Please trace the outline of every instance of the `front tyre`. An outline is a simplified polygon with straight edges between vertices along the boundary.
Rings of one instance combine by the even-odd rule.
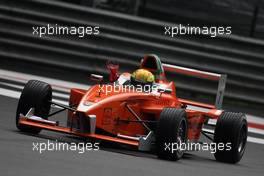
[[[50,109],[51,105],[50,101],[52,100],[52,89],[50,85],[44,82],[39,81],[35,80],[31,80],[26,83],[26,84],[23,90],[22,91],[18,104],[16,114],[16,125],[18,129],[24,132],[30,132],[28,133],[38,134],[41,130],[41,129],[34,127],[30,127],[19,124],[19,118],[20,114],[26,115],[27,112],[32,108],[34,108],[34,115],[47,119]]]
[[[214,137],[214,141],[219,147],[219,144],[224,144],[225,146],[229,145],[229,148],[225,147],[224,150],[219,150],[218,146],[216,152],[214,155],[217,161],[219,161],[229,163],[236,163],[240,161],[244,153],[246,146],[248,129],[247,122],[245,114],[239,113],[227,112],[223,112],[219,118],[216,125]]]
[[[184,152],[180,147],[181,144],[185,144],[187,141],[187,136],[188,126],[185,109],[166,108],[161,112],[157,127],[156,134],[157,152],[157,156],[162,159],[171,160],[178,160],[182,157]]]

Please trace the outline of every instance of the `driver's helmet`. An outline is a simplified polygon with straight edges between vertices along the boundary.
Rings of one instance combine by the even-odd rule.
[[[149,71],[145,69],[138,69],[132,73],[131,78],[131,83],[135,85],[152,85],[155,80],[155,78],[153,74]]]

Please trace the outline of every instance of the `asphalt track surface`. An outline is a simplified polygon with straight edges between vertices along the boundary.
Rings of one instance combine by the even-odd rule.
[[[33,151],[33,142],[46,142],[49,140],[56,142],[56,138],[61,142],[83,142],[78,138],[73,138],[68,135],[46,131],[42,131],[38,136],[23,133],[18,131],[15,126],[15,113],[18,100],[0,95],[0,110],[1,114],[0,123],[0,168],[2,175],[6,176],[13,175],[37,176],[64,175],[113,175],[140,176],[147,175],[156,176],[176,175],[178,176],[201,175],[205,176],[220,175],[251,175],[249,176],[263,175],[264,171],[264,145],[252,143],[247,143],[246,153],[240,163],[235,165],[222,163],[215,161],[213,155],[208,152],[201,151],[188,153],[181,160],[174,162],[161,160],[156,158],[155,154],[135,151],[120,147],[107,144],[100,145],[100,150],[96,151],[87,151],[81,154],[76,151],[46,151],[40,154],[38,151]],[[61,113],[58,117],[61,121],[65,118],[65,114]]]

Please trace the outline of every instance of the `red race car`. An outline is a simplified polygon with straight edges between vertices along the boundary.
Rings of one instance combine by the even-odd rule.
[[[133,73],[118,73],[119,66],[111,62],[107,63],[107,67],[110,71],[110,81],[103,83],[103,76],[91,74],[91,80],[98,82],[87,90],[72,88],[70,94],[69,107],[52,101],[52,89],[50,85],[41,81],[31,80],[26,84],[22,92],[18,105],[16,115],[16,124],[18,129],[25,132],[34,133],[39,133],[42,129],[65,133],[88,138],[113,142],[127,145],[136,148],[141,151],[154,151],[160,159],[177,160],[181,158],[185,152],[189,150],[188,146],[194,146],[203,145],[204,143],[199,142],[201,134],[211,140],[215,147],[214,155],[217,160],[222,162],[235,163],[239,162],[244,153],[247,139],[247,125],[246,116],[241,113],[227,112],[221,109],[225,87],[226,76],[168,64],[162,64],[158,56],[152,54],[144,56],[140,64],[140,68]],[[211,80],[218,81],[218,88],[215,105],[207,104],[179,98],[177,96],[175,82],[166,80],[165,71],[188,75]],[[68,115],[67,126],[60,126],[58,122],[48,120],[49,117],[64,110],[68,110]],[[217,121],[213,130],[207,130],[203,129],[204,125],[208,125],[212,121]],[[55,105],[62,108],[57,112],[49,114],[51,105]]]

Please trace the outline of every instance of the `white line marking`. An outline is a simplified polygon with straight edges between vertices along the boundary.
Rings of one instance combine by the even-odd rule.
[[[56,92],[52,92],[52,95],[62,98],[70,99],[69,98],[69,93],[66,94],[65,92],[65,94]],[[25,86],[16,85],[8,83],[2,83],[0,84],[6,85],[10,87],[16,88],[19,89],[23,89],[24,87]],[[55,88],[54,90],[56,90]]]
[[[250,127],[248,127],[248,131],[254,133],[260,134],[264,135],[264,130]],[[216,125],[217,120],[215,119],[209,119],[208,124],[211,125]]]
[[[251,121],[251,123],[264,124],[264,118],[259,117],[247,114],[246,113],[247,120],[250,124]],[[210,110],[206,108],[197,107],[195,106],[189,105],[188,104],[187,109],[199,111],[204,112],[209,112]],[[212,119],[209,119],[209,124],[214,125],[216,124],[216,120]]]
[[[0,89],[0,95],[7,96],[9,97],[18,99],[19,98],[21,93],[20,93],[16,91],[9,90],[1,88]]]
[[[259,124],[264,124],[264,118],[258,117],[253,115],[247,114],[246,115],[248,120],[250,120],[252,122]]]
[[[21,93],[16,91],[4,89],[2,88],[0,88],[0,95],[1,95],[17,99],[19,99]],[[55,99],[52,100],[55,102],[60,103],[66,105],[68,105],[68,102]]]
[[[88,83],[87,85],[78,83],[71,82],[59,80],[58,79],[43,77],[44,76],[39,76],[23,73],[13,71],[9,71],[0,69],[0,78],[12,80],[17,81],[19,80],[24,83],[28,81],[29,80],[33,79],[43,81],[48,83],[59,89],[65,90],[69,90],[69,88],[76,87],[74,88],[88,89]]]
[[[248,131],[253,133],[262,134],[263,135],[264,134],[264,130],[260,129],[253,128],[249,127],[248,130]]]
[[[247,141],[249,142],[261,144],[264,144],[264,139],[257,138],[248,136]]]
[[[247,139],[248,142],[256,143],[260,144],[264,144],[264,139],[253,137],[248,136]],[[211,133],[214,133],[214,130],[203,128],[203,130]]]

